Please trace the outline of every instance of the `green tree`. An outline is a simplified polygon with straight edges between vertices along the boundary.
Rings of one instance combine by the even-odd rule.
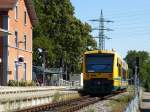
[[[37,12],[37,15],[39,19],[39,24],[35,27],[34,32],[34,45],[33,43],[34,51],[34,56],[35,62],[41,63],[38,61],[36,49],[40,47],[42,47],[48,49],[48,56],[50,57],[45,60],[49,62],[49,67],[60,67],[60,66],[63,61],[64,66],[67,70],[69,72],[73,71],[76,72],[80,70],[80,63],[79,65],[82,55],[82,53],[88,49],[88,46],[92,46],[94,49],[96,46],[96,42],[95,42],[90,34],[91,30],[91,28],[87,23],[83,23],[78,19],[74,16],[74,8],[71,3],[70,0],[34,0],[35,8]],[[45,45],[40,45],[43,43]]]
[[[150,65],[149,67],[150,63],[150,56],[148,52],[144,51],[138,51],[132,50],[134,51],[129,51],[126,57],[126,60],[128,64],[129,68],[129,76],[132,77],[134,76],[133,72],[132,72],[135,67],[135,63],[136,57],[139,57],[140,65],[139,70],[140,68],[140,74],[139,72],[140,79],[142,86],[146,88],[147,91],[150,91],[150,74],[149,76],[150,72]]]
[[[34,53],[33,51],[33,64],[39,66],[41,66],[42,61],[43,63],[42,57],[40,57],[38,49],[41,48],[46,50],[47,51],[46,54],[46,59],[47,57],[46,61],[47,59],[46,64],[47,66],[53,63],[52,62],[51,60],[52,60],[56,59],[54,58],[55,56],[52,52],[53,48],[53,44],[54,45],[52,41],[51,42],[48,38],[44,37],[40,37],[42,38],[34,38],[33,41],[33,47],[34,45],[33,49]],[[42,53],[41,55],[43,55]]]

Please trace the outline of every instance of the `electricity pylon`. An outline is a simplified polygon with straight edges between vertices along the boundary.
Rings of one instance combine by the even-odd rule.
[[[89,20],[95,22],[99,22],[99,28],[95,28],[92,30],[98,30],[99,32],[99,33],[98,37],[94,37],[97,38],[99,38],[99,48],[100,50],[104,50],[105,48],[105,39],[112,39],[110,38],[106,36],[105,37],[104,31],[113,31],[113,30],[109,28],[105,28],[104,23],[110,23],[114,21],[106,20],[103,16],[103,12],[101,9],[101,14],[99,19],[95,19]]]

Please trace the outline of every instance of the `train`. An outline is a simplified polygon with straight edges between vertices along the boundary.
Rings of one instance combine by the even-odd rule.
[[[126,90],[128,86],[128,66],[127,64],[120,55],[119,56],[115,50],[91,50],[93,51],[88,51],[84,52],[83,59],[83,90],[85,93],[92,94],[97,94],[102,95],[109,94],[113,92],[122,90]]]

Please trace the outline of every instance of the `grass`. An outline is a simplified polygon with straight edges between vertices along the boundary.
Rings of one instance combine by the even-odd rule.
[[[80,98],[80,95],[77,93],[73,94],[66,94],[61,97],[62,102],[63,101],[68,100],[79,98]]]
[[[84,112],[96,112],[94,108],[91,108],[86,111]]]
[[[60,101],[60,93],[57,91],[53,96],[52,101],[53,103],[56,102]]]
[[[61,95],[57,90],[56,94],[55,92],[52,98],[52,102],[56,102],[69,100],[79,98],[80,96],[78,93],[68,94]]]
[[[128,96],[122,96],[118,98],[111,101],[110,102],[111,107],[112,105],[112,112],[123,112],[125,108],[131,100],[132,98],[133,97],[126,95]]]
[[[123,94],[124,95],[119,96],[116,98],[114,98],[110,99],[110,103],[109,101],[108,106],[111,106],[112,112],[123,112],[125,108],[126,108],[128,104],[132,99],[134,96],[134,90],[135,90],[133,86],[129,86],[127,90],[127,93]]]

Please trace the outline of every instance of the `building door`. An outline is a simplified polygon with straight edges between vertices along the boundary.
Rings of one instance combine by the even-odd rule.
[[[23,77],[25,81],[26,79],[26,63],[24,63],[24,76]]]
[[[2,74],[3,76],[2,72],[3,74],[2,67],[2,63],[0,63],[0,85],[2,85]]]
[[[15,61],[14,73],[14,80],[18,80],[18,65]]]

